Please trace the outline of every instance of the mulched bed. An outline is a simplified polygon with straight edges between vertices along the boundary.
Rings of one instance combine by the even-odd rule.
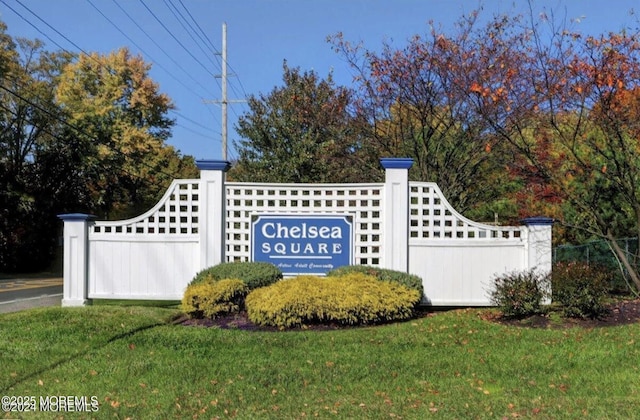
[[[487,320],[507,325],[537,328],[566,328],[575,327],[590,328],[609,327],[630,324],[640,322],[640,299],[622,300],[608,306],[607,314],[597,319],[577,319],[571,318],[553,319],[549,316],[534,316],[523,319],[510,319],[501,317],[499,314],[486,314],[483,318]]]
[[[206,327],[216,327],[224,329],[237,329],[249,331],[278,331],[277,328],[260,326],[255,324],[249,320],[245,312],[237,314],[233,314],[211,320],[212,319],[192,319],[185,317],[177,320],[177,323],[185,326]]]
[[[223,329],[236,329],[248,331],[270,331],[274,332],[283,330],[276,327],[268,327],[257,325],[248,319],[246,312],[242,312],[238,314],[233,314],[211,320],[212,319],[191,319],[186,316],[182,316],[174,320],[174,324],[179,324],[184,326],[197,327],[215,327]],[[344,329],[353,328],[360,328],[364,326],[354,326],[335,324],[312,324],[301,327],[291,328],[286,330],[306,330],[323,331]],[[420,311],[415,318],[419,318],[431,315],[434,311]]]
[[[535,316],[523,319],[507,319],[492,311],[482,312],[482,318],[488,321],[513,326],[536,328],[560,328],[579,327],[588,328],[609,327],[640,322],[640,299],[622,300],[610,305],[606,315],[598,319],[553,319],[549,316]],[[212,320],[208,319],[191,319],[185,316],[180,317],[174,320],[175,324],[192,327],[215,327],[225,329],[235,329],[249,331],[282,331],[277,328],[259,326],[250,321],[244,312],[239,314],[234,314]],[[295,329],[298,330],[333,330],[345,328],[355,328],[347,326],[318,324]],[[436,315],[438,311],[425,310],[418,312],[417,318]]]

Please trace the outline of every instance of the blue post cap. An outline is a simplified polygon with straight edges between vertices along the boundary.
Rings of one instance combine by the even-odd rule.
[[[380,162],[384,169],[409,169],[412,167],[414,160],[411,158],[380,158]]]
[[[537,217],[531,217],[520,220],[522,221],[520,222],[528,226],[548,226],[553,225],[553,224],[555,220],[552,218],[540,216],[535,216]]]
[[[97,216],[88,214],[80,213],[70,213],[68,214],[61,214],[57,215],[58,218],[64,221],[86,221],[93,220],[97,218]]]
[[[226,160],[213,160],[205,159],[203,160],[196,160],[196,166],[201,170],[216,170],[225,172],[229,170],[231,166],[230,162]]]

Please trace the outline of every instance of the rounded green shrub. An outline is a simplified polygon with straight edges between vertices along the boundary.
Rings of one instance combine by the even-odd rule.
[[[396,283],[418,291],[420,294],[420,299],[424,297],[423,280],[418,276],[399,271],[363,265],[350,265],[348,266],[343,266],[328,272],[326,276],[340,276],[351,273],[362,273],[372,276],[381,281]]]
[[[572,318],[598,318],[607,313],[606,301],[613,276],[606,270],[597,266],[587,264],[583,262],[563,262],[555,264],[552,273],[552,279],[553,301],[561,306],[563,315]]]
[[[244,307],[244,301],[249,289],[245,283],[239,279],[224,279],[219,281],[205,281],[195,284],[191,284],[186,289],[181,304],[181,309],[192,318],[207,318],[214,319],[228,314],[240,312]]]
[[[208,281],[217,281],[232,278],[241,280],[251,289],[270,285],[283,278],[283,274],[275,265],[264,262],[229,262],[219,264],[200,271],[192,280],[190,285],[194,285],[200,283]]]
[[[493,281],[493,288],[490,293],[491,302],[499,308],[505,317],[518,318],[544,313],[543,300],[548,297],[549,283],[549,276],[540,274],[533,270],[528,271],[514,272],[496,276]]]
[[[251,291],[246,299],[246,308],[249,319],[256,324],[286,328],[317,324],[364,325],[407,319],[412,317],[421,297],[418,291],[396,283],[380,281],[372,276],[361,273],[350,273],[345,275],[328,277],[302,276],[283,280],[270,286]]]

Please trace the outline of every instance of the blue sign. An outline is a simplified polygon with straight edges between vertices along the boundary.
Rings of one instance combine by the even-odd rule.
[[[251,261],[269,262],[275,265],[287,276],[304,274],[323,275],[334,268],[352,264],[353,234],[352,223],[352,216],[346,215],[314,215],[302,214],[288,215],[267,214],[255,216],[252,221],[251,248]]]

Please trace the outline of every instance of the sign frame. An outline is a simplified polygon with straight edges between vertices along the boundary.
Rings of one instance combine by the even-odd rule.
[[[322,214],[300,213],[256,213],[251,216],[251,230],[250,257],[252,261],[270,262],[279,268],[285,277],[304,275],[324,276],[328,271],[344,265],[352,265],[354,261],[354,246],[355,240],[354,213],[330,213]],[[264,223],[271,223],[275,224],[269,229],[274,234],[273,238],[266,238],[264,232]],[[346,228],[347,233],[337,239],[337,227]],[[339,256],[333,251],[340,248]],[[287,237],[278,237],[282,232]],[[274,250],[277,244],[278,251]],[[271,244],[266,241],[271,239]],[[267,247],[269,252],[264,252]]]

